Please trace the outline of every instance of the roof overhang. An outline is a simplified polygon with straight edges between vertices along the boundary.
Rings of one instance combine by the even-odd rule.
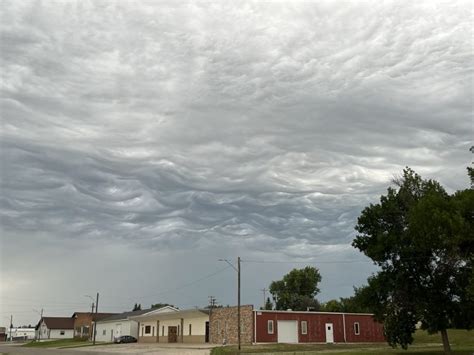
[[[209,317],[209,313],[207,310],[193,309],[188,310],[182,310],[175,312],[167,312],[150,314],[146,314],[138,316],[129,317],[129,319],[141,322],[147,321],[160,320],[165,320],[185,318],[190,318]]]

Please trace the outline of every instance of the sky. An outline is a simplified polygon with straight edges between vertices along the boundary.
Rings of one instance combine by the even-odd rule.
[[[426,178],[435,178],[450,192],[469,187],[466,168],[472,160],[473,106],[472,5],[466,1],[354,1],[280,2],[30,1],[0,1],[1,118],[0,189],[1,240],[0,245],[0,325],[8,325],[11,314],[15,325],[37,323],[42,308],[45,316],[67,316],[90,309],[91,298],[99,291],[99,312],[122,312],[140,302],[144,308],[159,302],[189,308],[206,306],[210,294],[222,305],[236,305],[236,271],[224,261],[242,257],[242,303],[261,307],[267,286],[294,268],[316,266],[322,274],[320,301],[350,296],[377,268],[351,245],[358,216],[364,207],[376,202],[407,165]]]

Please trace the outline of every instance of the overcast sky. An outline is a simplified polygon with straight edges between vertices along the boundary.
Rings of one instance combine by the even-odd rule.
[[[370,261],[350,246],[357,217],[362,209],[385,192],[392,178],[408,165],[427,178],[437,178],[450,192],[468,187],[466,168],[473,157],[469,151],[473,139],[472,10],[469,2],[400,1],[237,2],[183,3],[143,1],[0,1],[1,12],[1,228],[1,283],[0,324],[7,324],[11,313],[15,323],[36,323],[41,307],[47,316],[66,316],[89,309],[90,300],[84,296],[100,292],[99,311],[129,311],[137,301],[147,308],[151,303],[168,302],[183,308],[206,305],[210,294],[221,304],[236,304],[236,272],[220,259],[242,257],[243,302],[260,306],[263,301],[262,289],[292,269],[312,262],[322,273],[320,300],[349,296],[375,270]]]

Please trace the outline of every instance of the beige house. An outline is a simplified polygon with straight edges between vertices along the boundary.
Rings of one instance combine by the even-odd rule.
[[[168,312],[152,314],[146,314],[138,316],[130,317],[130,319],[137,321],[139,330],[138,341],[150,343],[158,342],[165,343],[204,343],[209,342],[209,310],[191,309],[189,310],[181,310],[174,312]]]

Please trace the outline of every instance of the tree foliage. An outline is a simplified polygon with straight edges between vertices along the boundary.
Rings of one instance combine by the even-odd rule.
[[[292,309],[293,310],[306,310],[309,308],[317,311],[320,307],[319,302],[314,298],[320,291],[317,284],[321,281],[321,276],[318,269],[308,266],[303,269],[294,269],[284,276],[282,280],[274,281],[270,284],[269,290],[275,303],[275,309],[280,310]]]
[[[270,297],[267,297],[264,308],[264,310],[272,310],[273,308],[273,304],[270,299]]]
[[[154,309],[155,308],[160,308],[168,306],[176,308],[175,306],[167,303],[159,303],[155,304],[152,304],[150,308]]]
[[[372,309],[370,308],[370,304],[367,304],[365,297],[366,287],[361,287],[359,288],[354,288],[354,295],[346,298],[342,297],[338,299],[333,299],[328,301],[321,306],[321,311],[330,312],[358,313],[373,313]]]
[[[141,304],[139,304],[135,303],[133,308],[132,311],[136,311],[141,310]]]
[[[386,195],[380,197],[380,203],[366,207],[359,218],[356,229],[359,233],[352,244],[370,258],[380,267],[380,272],[368,279],[368,286],[361,290],[360,298],[375,314],[378,319],[383,321],[386,337],[392,346],[400,345],[405,348],[412,343],[416,324],[419,320],[423,328],[430,333],[441,332],[446,352],[450,352],[446,329],[450,327],[472,328],[474,319],[473,274],[474,226],[473,222],[474,200],[474,191],[469,189],[449,195],[438,182],[431,180],[424,180],[411,169],[407,168],[403,171],[403,176],[396,182],[398,189],[389,188]]]

